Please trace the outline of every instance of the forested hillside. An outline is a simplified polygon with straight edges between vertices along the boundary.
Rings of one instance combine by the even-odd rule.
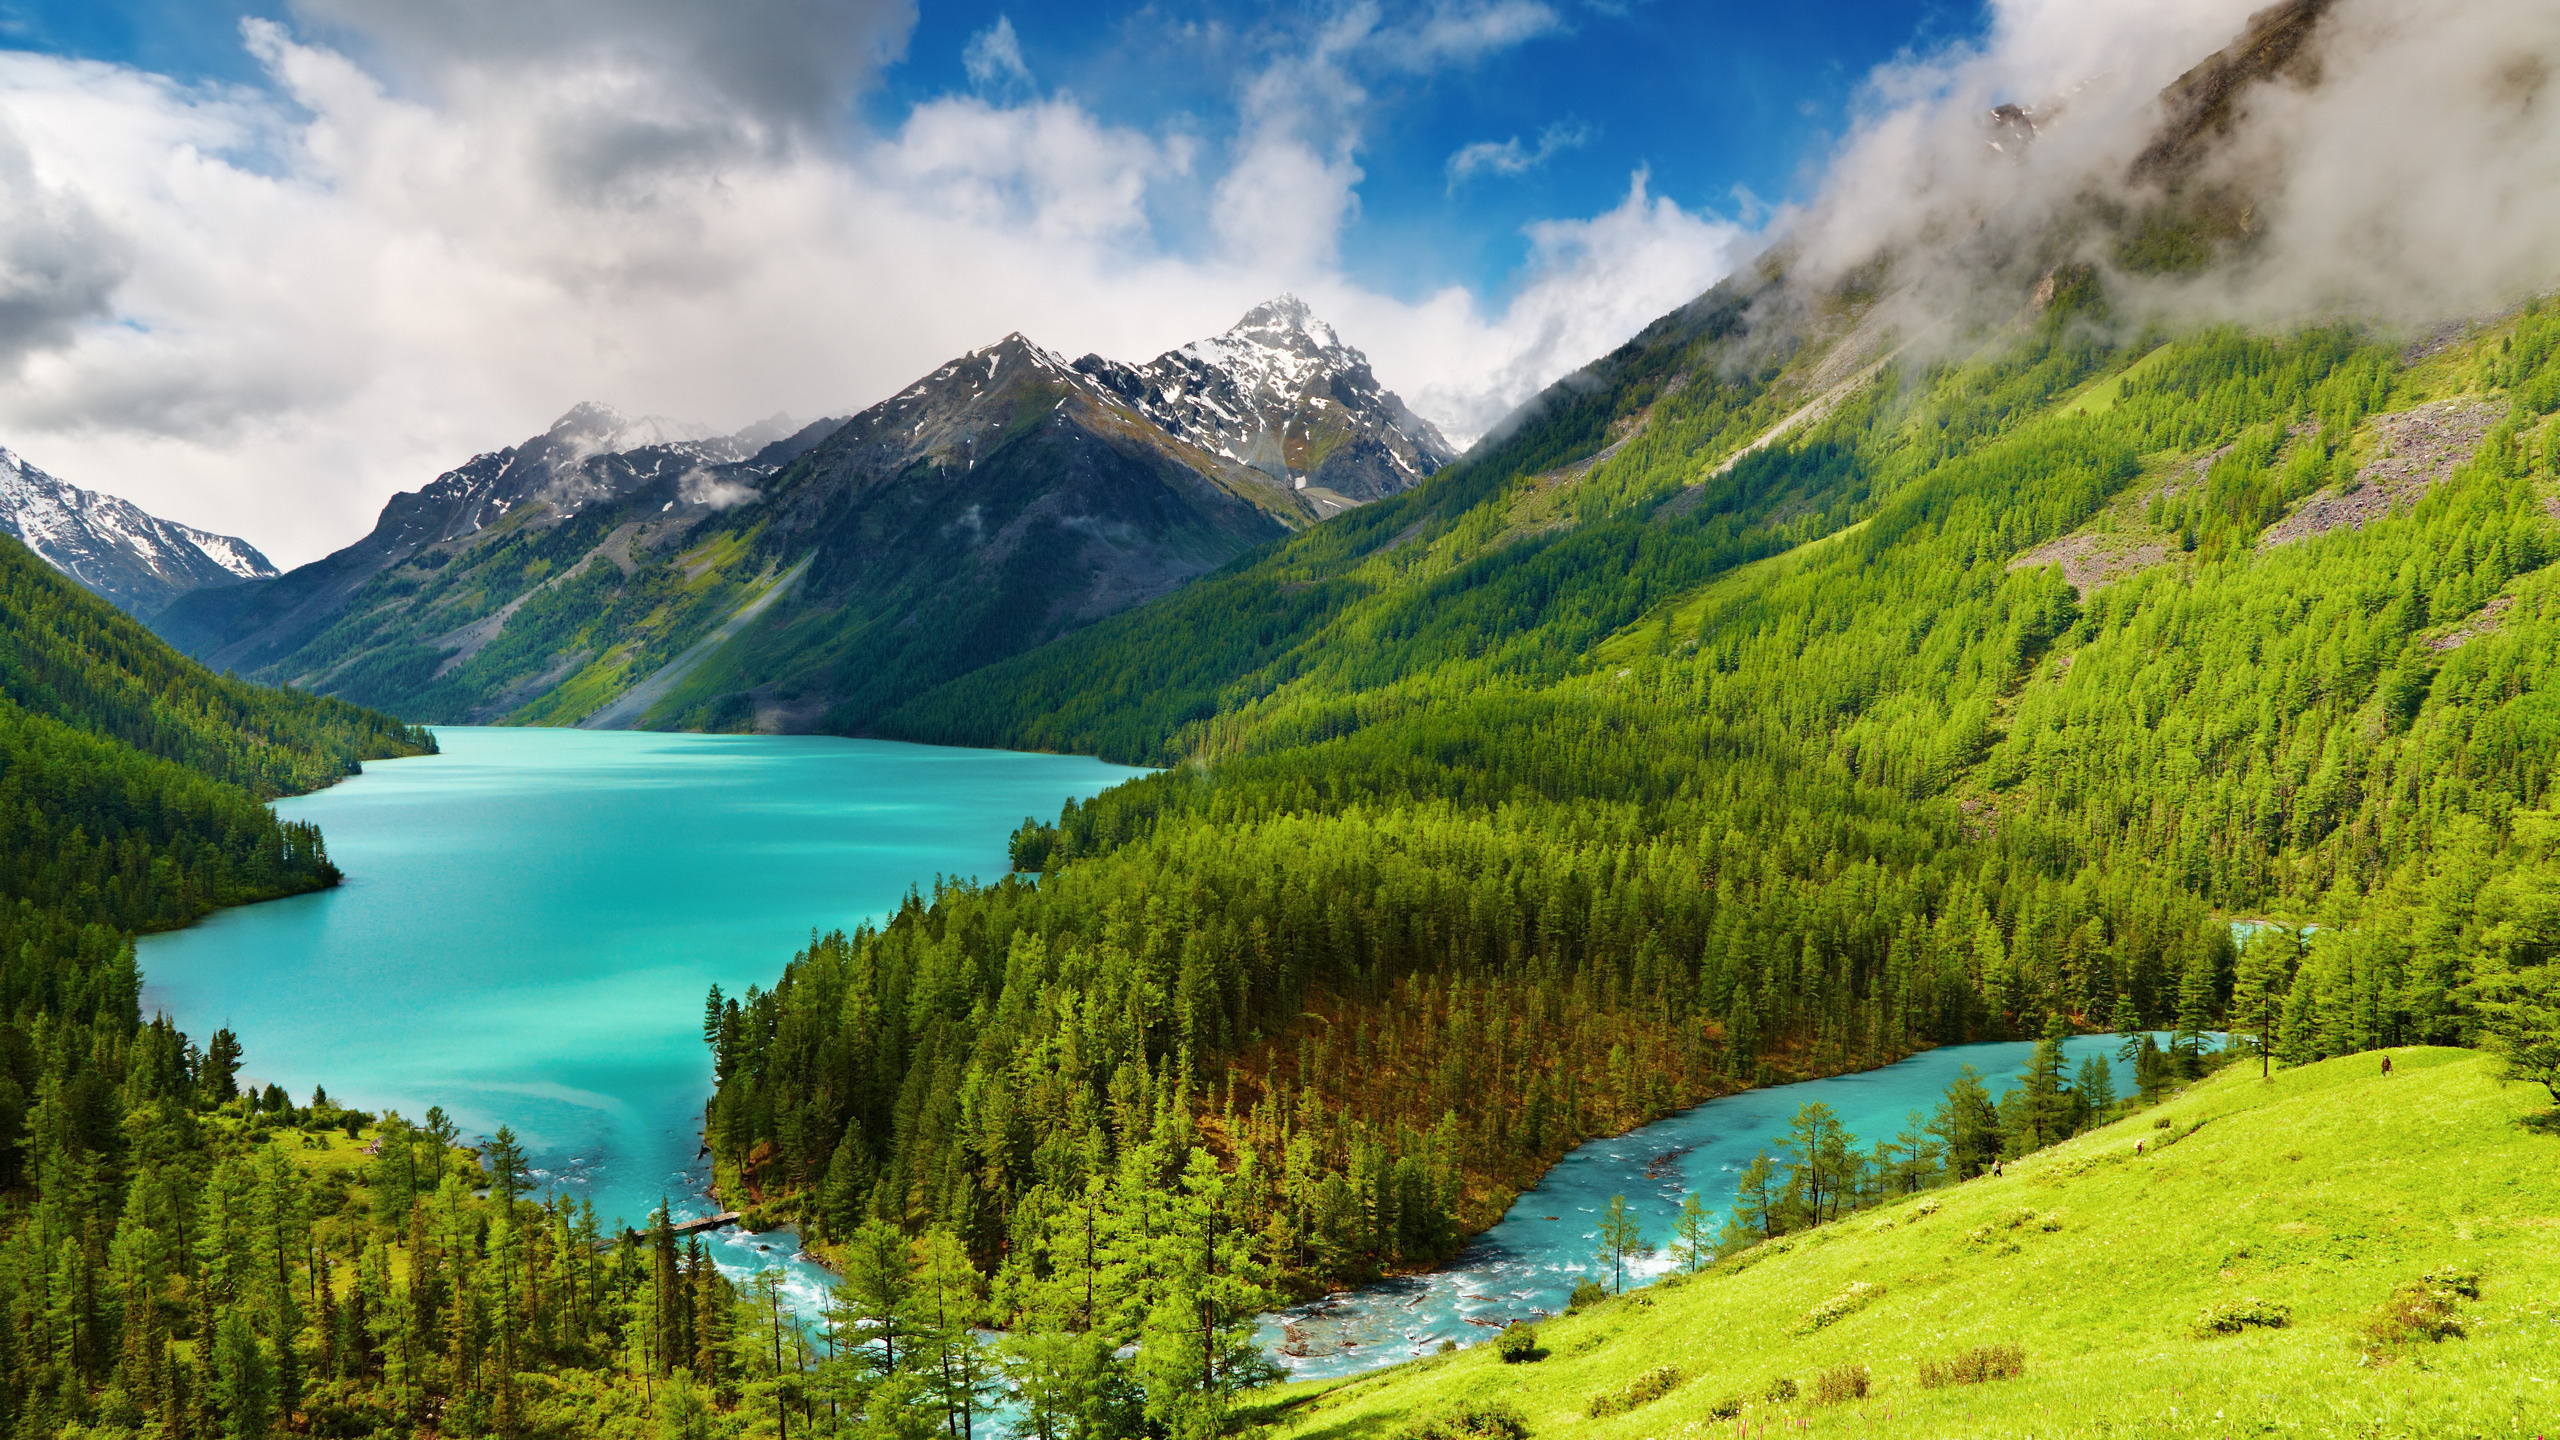
[[[1928,1044],[2075,1029],[2226,1025],[2299,1061],[2395,1043],[2496,1043],[2549,983],[2550,662],[2560,310],[2533,306],[2427,352],[2360,329],[2126,331],[2095,279],[2066,283],[1971,355],[1892,360],[1844,314],[1779,349],[1747,331],[1748,292],[1712,296],[1594,369],[1597,383],[1414,491],[1295,538],[1165,601],[918,698],[895,722],[908,737],[1080,749],[1169,767],[1017,835],[1016,860],[1045,875],[921,896],[879,929],[824,940],[708,1026],[723,1080],[710,1134],[730,1181],[840,1240],[867,1220],[952,1232],[996,1278],[999,1313],[1131,1337],[1043,1298],[1084,1273],[1094,1234],[1146,1226],[1140,1195],[1213,1164],[1257,1275],[1310,1286],[1438,1258],[1568,1145],[1740,1084],[1870,1065]],[[2281,921],[2242,956],[2234,917]]]
[[[360,758],[432,750],[427,733],[340,701],[252,685],[213,674],[180,656],[133,619],[91,597],[13,540],[0,545],[0,700],[20,711],[197,771],[262,799],[317,787],[353,772]]]
[[[347,705],[210,676],[6,538],[0,538],[0,1434],[217,1440],[297,1433],[637,1434],[652,1424],[651,1391],[679,1366],[701,1378],[695,1412],[741,1403],[752,1383],[753,1314],[699,1254],[681,1255],[668,1237],[601,1248],[596,1216],[529,1200],[505,1136],[474,1159],[439,1112],[413,1125],[240,1085],[246,1038],[225,1030],[197,1040],[140,1014],[133,934],[190,922],[212,908],[308,891],[338,880],[314,828],[280,821],[259,799],[336,780],[362,761],[431,750],[428,735]]]

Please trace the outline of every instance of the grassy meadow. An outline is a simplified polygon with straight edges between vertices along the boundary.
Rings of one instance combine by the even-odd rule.
[[[2500,1082],[2496,1061],[2464,1049],[2410,1048],[2344,1057],[2260,1077],[2254,1064],[2223,1070],[2162,1104],[1978,1178],[1731,1256],[1702,1274],[1664,1281],[1537,1326],[1542,1359],[1505,1365],[1490,1344],[1350,1380],[1288,1386],[1263,1396],[1275,1435],[1323,1440],[1518,1433],[1517,1425],[1466,1423],[1469,1408],[1508,1404],[1531,1435],[1596,1440],[1805,1432],[1880,1437],[2213,1435],[2499,1436],[2560,1434],[2560,1138],[2539,1088]],[[2022,1351],[2014,1377],[1924,1385],[1921,1373],[1984,1347]],[[1678,1371],[1668,1392],[1601,1419],[1595,1401],[1656,1391]]]

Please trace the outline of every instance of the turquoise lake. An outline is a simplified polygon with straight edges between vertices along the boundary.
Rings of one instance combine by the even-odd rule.
[[[440,1103],[474,1139],[506,1123],[524,1136],[543,1185],[593,1199],[603,1217],[639,1223],[666,1195],[680,1219],[711,1212],[697,1135],[713,1077],[699,1030],[706,988],[770,985],[811,932],[880,917],[934,877],[1000,874],[1011,829],[1142,772],[1089,759],[830,739],[440,728],[441,756],[379,763],[331,790],[279,802],[282,814],[319,823],[347,882],[333,891],[224,912],[189,930],[144,939],[145,1010],[162,1009],[199,1041],[227,1024],[246,1045],[243,1079],[416,1117]],[[1737,1174],[1807,1100],[1825,1101],[1865,1143],[1892,1137],[1969,1063],[2005,1091],[2033,1047],[2025,1042],[1941,1048],[1875,1071],[1732,1095],[1571,1153],[1448,1268],[1267,1316],[1262,1338],[1297,1375],[1334,1376],[1489,1337],[1504,1321],[1559,1310],[1576,1279],[1592,1270],[1597,1216],[1611,1195],[1625,1193],[1659,1243],[1690,1190],[1725,1208]],[[713,1234],[714,1257],[735,1274],[782,1264],[806,1313],[829,1277],[797,1258],[789,1235]],[[2069,1041],[2070,1061],[2115,1050],[2114,1036]]]
[[[1145,771],[1079,758],[809,737],[714,736],[534,729],[439,728],[442,755],[368,764],[362,776],[276,806],[287,818],[318,822],[346,883],[332,891],[225,911],[192,928],[142,941],[145,1011],[164,1010],[199,1043],[223,1025],[243,1037],[245,1080],[280,1083],[300,1101],[321,1084],[340,1102],[418,1117],[438,1103],[474,1138],[506,1123],[524,1136],[545,1184],[592,1197],[603,1217],[640,1223],[665,1193],[680,1216],[709,1213],[697,1134],[713,1076],[700,1031],[706,989],[770,986],[811,933],[881,917],[937,875],[1000,875],[1013,828]],[[724,1233],[721,1257],[740,1269],[781,1258],[788,1243]]]

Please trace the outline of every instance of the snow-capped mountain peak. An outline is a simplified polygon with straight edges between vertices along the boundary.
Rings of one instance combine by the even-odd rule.
[[[129,612],[147,616],[186,591],[278,574],[274,566],[247,542],[161,519],[122,499],[74,486],[41,470],[5,448],[0,448],[0,529],[86,587]]]
[[[1415,415],[1371,374],[1368,360],[1297,297],[1285,294],[1253,307],[1227,332],[1181,346],[1138,368],[1088,355],[1075,365],[1153,422],[1195,445],[1297,490],[1319,489],[1354,500],[1374,499],[1408,488],[1456,456],[1454,450],[1431,423]]]
[[[1294,353],[1321,353],[1345,349],[1333,328],[1315,314],[1307,303],[1295,295],[1285,293],[1250,309],[1220,340],[1257,343],[1272,349]],[[1214,344],[1216,340],[1197,343]]]
[[[544,437],[556,447],[561,457],[554,463],[571,464],[595,454],[622,453],[651,446],[703,441],[713,437],[708,427],[659,416],[630,417],[608,405],[590,401],[575,405],[548,428]]]

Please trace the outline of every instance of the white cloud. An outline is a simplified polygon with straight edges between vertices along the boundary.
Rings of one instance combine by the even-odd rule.
[[[1525,284],[1494,314],[1464,290],[1446,290],[1418,307],[1399,307],[1355,292],[1326,293],[1322,305],[1340,315],[1344,332],[1361,337],[1381,376],[1418,376],[1401,390],[1407,400],[1463,446],[1555,379],[1616,347],[1644,325],[1699,295],[1751,255],[1761,238],[1737,224],[1686,210],[1667,199],[1649,195],[1644,174],[1636,174],[1620,206],[1586,221],[1547,221],[1529,228],[1534,254]]]
[[[1477,3],[1440,3],[1413,25],[1391,28],[1383,38],[1392,56],[1411,69],[1431,69],[1452,63],[1464,64],[1562,29],[1562,19],[1551,6],[1534,0],[1481,0]]]
[[[27,306],[0,361],[0,440],[56,473],[186,522],[244,535],[286,564],[313,558],[364,533],[387,495],[531,433],[582,399],[728,426],[773,413],[844,414],[891,393],[954,354],[1019,328],[1056,349],[1140,358],[1227,326],[1250,304],[1291,286],[1318,298],[1392,386],[1459,435],[1707,285],[1736,252],[1735,232],[1636,189],[1607,215],[1539,227],[1519,294],[1498,309],[1456,290],[1408,304],[1343,281],[1334,264],[1342,232],[1357,220],[1367,76],[1422,62],[1459,66],[1553,23],[1538,5],[1454,5],[1390,21],[1358,5],[1269,50],[1240,85],[1232,141],[1110,124],[1066,95],[937,97],[878,134],[831,121],[863,77],[800,78],[786,95],[744,97],[740,78],[781,42],[693,23],[688,6],[643,4],[622,32],[590,24],[621,9],[593,0],[514,11],[471,0],[490,32],[385,0],[304,0],[298,29],[252,21],[245,33],[266,86],[189,86],[117,66],[0,52],[0,316]],[[748,11],[834,56],[885,54],[906,35],[905,7],[771,0]],[[1203,251],[1171,249],[1155,213],[1171,204],[1208,216]]]
[[[1000,14],[995,25],[973,36],[964,49],[964,69],[973,83],[981,87],[1028,86],[1034,80],[1022,52],[1018,36],[1008,17]]]
[[[1588,144],[1593,136],[1588,128],[1570,121],[1545,128],[1534,147],[1525,147],[1516,135],[1501,142],[1481,141],[1470,143],[1451,155],[1446,163],[1451,193],[1466,180],[1485,173],[1511,178],[1540,167],[1559,154]]]
[[[293,0],[295,12],[330,37],[342,36],[377,69],[399,80],[442,89],[494,76],[535,83],[562,70],[673,78],[713,102],[703,114],[750,119],[763,127],[828,131],[841,123],[843,107],[875,76],[878,64],[901,53],[915,18],[913,0],[533,0]]]

